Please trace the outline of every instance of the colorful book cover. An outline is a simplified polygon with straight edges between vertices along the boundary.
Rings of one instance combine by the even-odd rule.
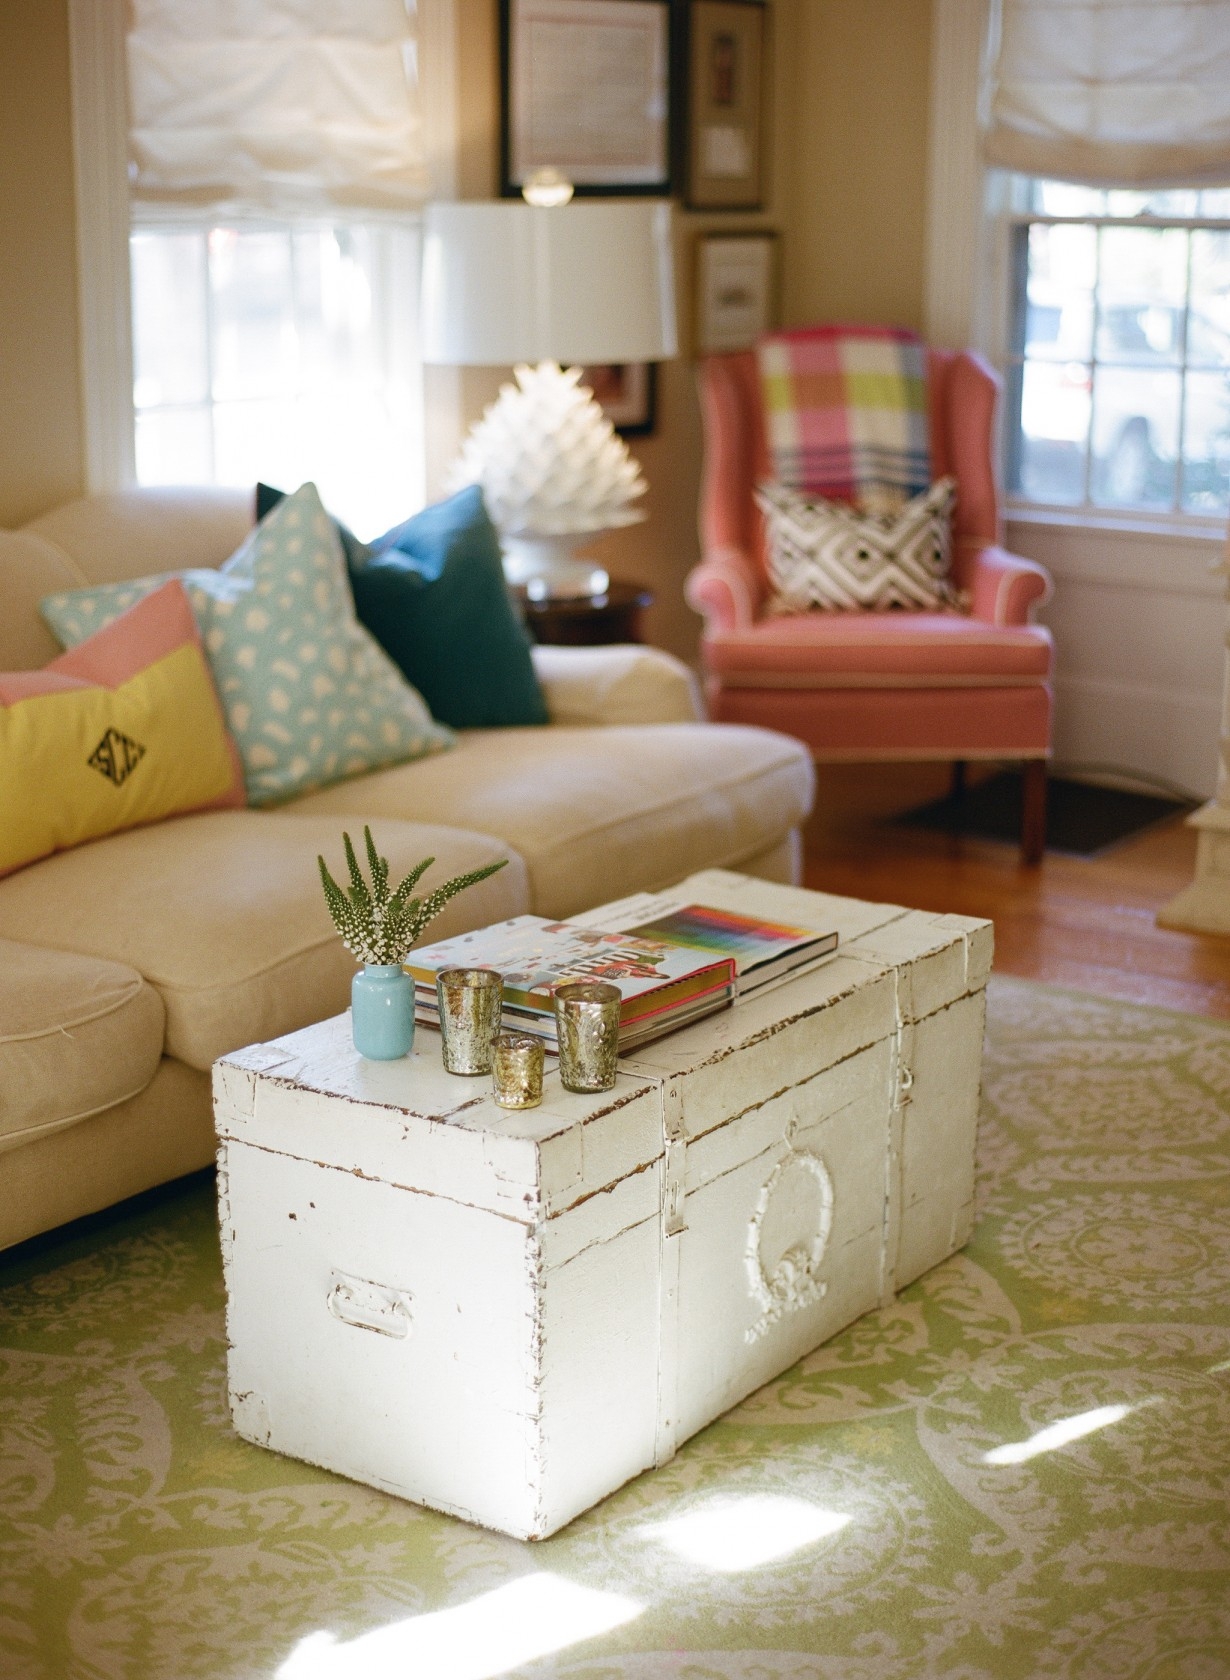
[[[437,971],[454,966],[491,968],[503,975],[505,1006],[550,1016],[554,987],[569,980],[601,980],[617,985],[623,996],[622,1023],[629,1026],[711,995],[719,1002],[733,991],[737,965],[728,954],[697,951],[679,944],[627,933],[614,933],[532,916],[523,916],[412,951],[405,966],[420,990],[433,991]]]
[[[735,961],[740,978],[756,976],[762,969],[795,966],[786,959],[804,960],[820,956],[837,947],[837,935],[756,918],[706,905],[690,904],[656,916],[623,931],[641,938],[660,940],[689,948],[729,956]]]

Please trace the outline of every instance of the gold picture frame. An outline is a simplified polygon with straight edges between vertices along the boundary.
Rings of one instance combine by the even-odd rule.
[[[687,208],[701,210],[760,210],[764,201],[763,89],[765,62],[767,7],[759,0],[691,0],[687,16],[687,111],[685,153]]]
[[[778,235],[774,232],[705,233],[696,240],[695,281],[695,347],[698,354],[727,353],[750,349],[761,335],[773,328],[775,315]]]

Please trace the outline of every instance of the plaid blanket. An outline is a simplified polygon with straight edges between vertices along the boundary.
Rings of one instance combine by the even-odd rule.
[[[903,502],[928,489],[931,481],[925,347],[913,334],[895,328],[825,327],[768,335],[758,345],[768,446],[775,479],[787,487],[829,499],[870,507]]]

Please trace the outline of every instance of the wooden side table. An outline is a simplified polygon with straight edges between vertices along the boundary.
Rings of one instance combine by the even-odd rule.
[[[512,592],[524,611],[526,623],[536,642],[557,645],[599,645],[643,641],[643,614],[653,601],[652,592],[640,585],[612,580],[603,594],[589,596],[530,598],[522,586]]]

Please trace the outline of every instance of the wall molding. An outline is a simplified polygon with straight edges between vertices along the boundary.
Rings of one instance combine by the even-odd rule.
[[[987,0],[934,0],[932,23],[924,290],[924,332],[929,343],[942,348],[986,347],[981,283],[985,264],[984,166],[981,154],[978,114],[982,51],[987,21]]]
[[[1015,520],[1010,513],[1007,526],[1007,547],[1044,563],[1058,583],[1073,582],[1108,589],[1176,596],[1222,597],[1225,589],[1216,569],[1224,554],[1224,539],[1215,535],[1167,533],[1049,522],[1035,518]]]
[[[77,274],[82,394],[83,440],[87,490],[92,493],[119,490],[135,482],[132,337],[130,296],[125,7],[123,0],[69,0],[68,12],[77,241]]]
[[[1126,777],[1162,783],[1178,793],[1198,800],[1207,797],[1216,779],[1218,730],[1220,713],[1218,697],[1152,683],[1072,675],[1056,681],[1055,763],[1059,767],[1111,769]]]
[[[428,174],[429,198],[448,201],[459,197],[460,103],[460,59],[456,0],[419,0],[417,9],[420,100]],[[459,449],[466,429],[463,373],[460,368],[448,366],[423,367],[424,481],[429,502],[443,492],[448,470]]]

